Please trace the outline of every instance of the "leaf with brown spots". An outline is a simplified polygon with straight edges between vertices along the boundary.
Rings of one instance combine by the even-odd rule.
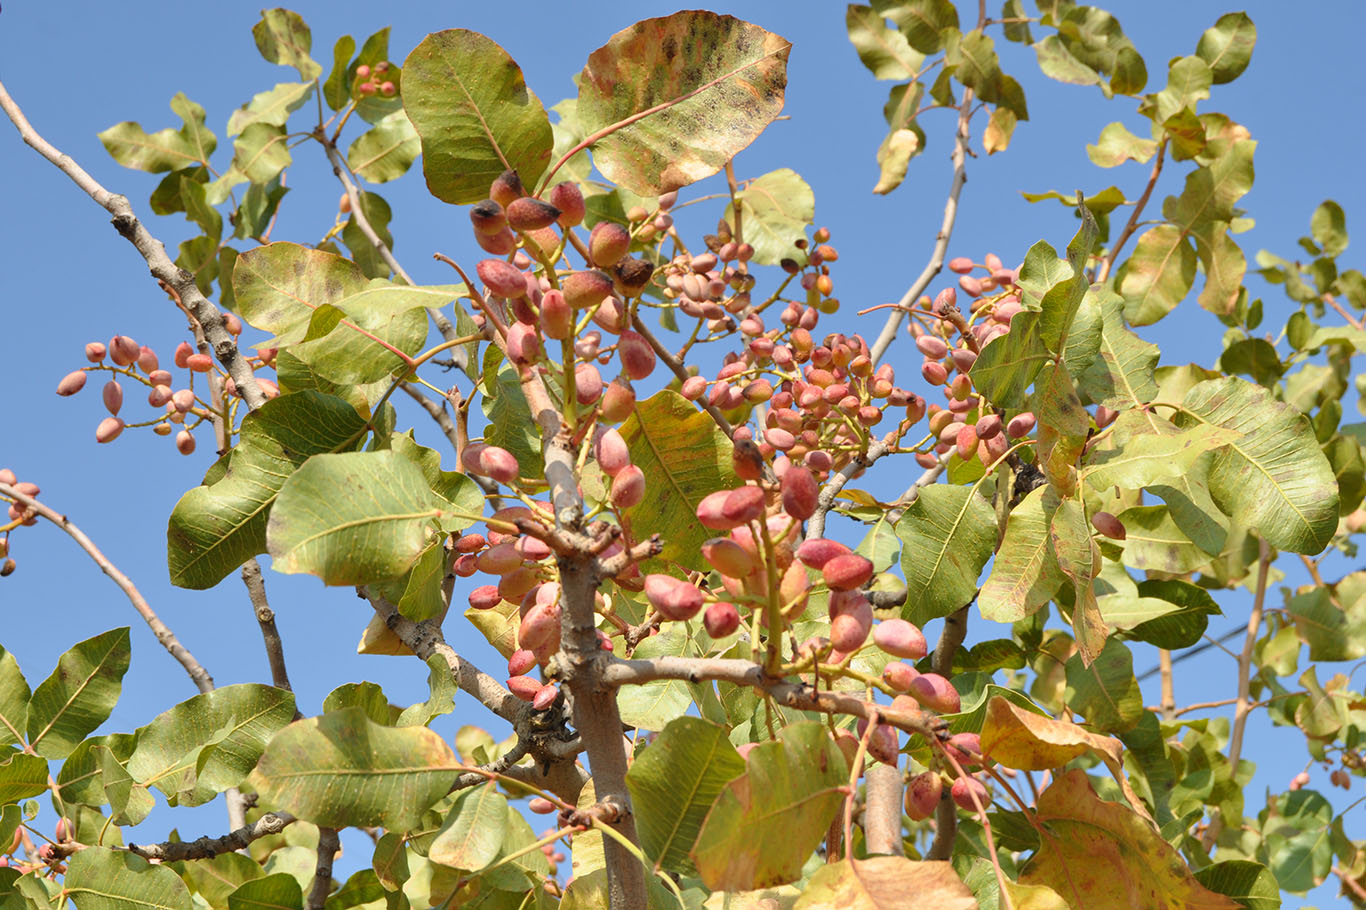
[[[1150,823],[1121,803],[1103,801],[1096,795],[1083,771],[1074,769],[1059,777],[1038,799],[1037,819],[1044,827],[1040,849],[1023,867],[1020,883],[1049,885],[1072,906],[1096,910],[1181,907],[1187,910],[1235,910],[1240,904],[1199,884],[1176,850],[1164,841]]]
[[[747,771],[727,784],[709,810],[690,855],[707,887],[715,891],[747,891],[797,881],[804,864],[820,842],[843,799],[843,788],[847,781],[849,765],[823,725],[816,721],[800,721],[780,731],[779,740],[760,744],[747,756]]]
[[[742,20],[700,9],[642,21],[620,32],[590,56],[581,76],[577,110],[582,126],[590,135],[596,167],[609,179],[640,195],[656,195],[683,187],[719,171],[733,156],[750,144],[781,112],[786,84],[786,64],[791,45],[786,39]]]

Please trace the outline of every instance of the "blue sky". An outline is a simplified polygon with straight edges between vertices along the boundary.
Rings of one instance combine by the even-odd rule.
[[[196,484],[213,456],[206,434],[193,458],[180,457],[166,439],[131,432],[110,446],[95,446],[92,432],[103,412],[93,392],[65,401],[51,394],[59,377],[83,364],[82,344],[125,332],[169,357],[185,328],[132,249],[109,228],[106,214],[0,124],[0,339],[4,340],[0,464],[41,485],[44,499],[79,523],[130,577],[220,684],[268,680],[269,674],[249,604],[235,575],[207,593],[171,588],[165,568],[165,519],[182,492]],[[121,120],[137,120],[150,130],[176,123],[166,103],[179,90],[207,109],[224,164],[231,153],[224,127],[230,111],[291,74],[260,59],[249,35],[260,6],[246,3],[11,3],[0,14],[0,77],[40,131],[112,189],[126,193],[169,247],[190,234],[180,217],[151,218],[146,199],[158,178],[122,169],[104,152],[95,133]],[[929,151],[913,162],[905,186],[886,198],[872,195],[887,89],[863,67],[844,35],[844,4],[773,2],[714,4],[792,40],[786,115],[735,160],[741,178],[791,166],[815,188],[818,223],[830,226],[841,258],[833,273],[844,307],[837,328],[876,334],[880,318],[854,319],[853,310],[897,299],[922,266],[938,226],[949,175],[950,113],[928,116]],[[1366,208],[1366,186],[1358,172],[1363,130],[1349,101],[1366,79],[1360,39],[1366,14],[1357,2],[1296,4],[1260,0],[1244,5],[1260,31],[1250,71],[1200,106],[1232,115],[1258,139],[1256,185],[1242,203],[1257,222],[1243,246],[1292,256],[1315,205],[1329,197],[1343,204],[1351,231]],[[1002,48],[1004,67],[1025,85],[1031,115],[1005,154],[973,160],[950,256],[992,252],[1013,263],[1040,237],[1062,248],[1076,228],[1072,215],[1056,203],[1028,205],[1019,191],[1098,190],[1115,183],[1133,199],[1146,179],[1146,166],[1101,171],[1087,160],[1084,147],[1115,119],[1140,129],[1131,98],[1106,102],[1097,90],[1055,83],[1039,75],[1031,52],[1010,44]],[[42,680],[66,646],[117,625],[133,625],[134,662],[108,730],[134,729],[195,690],[114,588],[63,534],[42,525],[15,536],[19,572],[0,582],[1,644],[15,652],[32,685]],[[571,80],[590,52],[635,19],[674,12],[673,3],[601,2],[586,16],[578,4],[531,2],[521,4],[308,2],[295,4],[314,30],[314,57],[328,66],[333,40],[392,25],[391,52],[399,60],[425,33],[455,26],[479,30],[507,48],[547,106],[575,92]],[[314,579],[266,574],[302,711],[312,714],[335,685],[365,679],[380,683],[395,704],[425,699],[425,668],[411,660],[357,657],[353,648],[369,611],[347,591],[325,591]],[[429,255],[439,249],[467,263],[477,258],[465,214],[426,195],[418,170],[380,190],[395,208],[395,252],[419,282],[446,283],[449,275]],[[1192,52],[1201,31],[1234,5],[1124,1],[1109,5],[1148,62],[1151,89],[1161,88],[1167,59]],[[314,148],[299,149],[275,237],[309,242],[329,228],[339,187]],[[1190,301],[1144,335],[1163,345],[1163,363],[1214,362],[1223,328]],[[1248,806],[1259,805],[1264,787],[1279,791],[1305,760],[1299,733],[1269,730],[1255,720],[1247,756],[1260,763]],[[1233,661],[1214,651],[1177,672],[1177,699],[1183,703],[1233,695]],[[474,631],[452,623],[452,642],[498,676],[501,662]],[[219,829],[222,815],[217,808],[165,819],[189,834]],[[1265,295],[1267,328],[1278,326],[1290,307],[1277,291],[1252,285],[1253,296]],[[1249,599],[1235,593],[1211,632],[1234,628]],[[919,364],[903,340],[891,358],[904,375]],[[1173,168],[1158,192],[1179,192],[1182,168]],[[465,700],[459,722],[482,722]],[[912,467],[907,463],[887,469],[892,484]],[[418,413],[418,432],[436,441]],[[706,183],[682,196],[716,191]],[[1138,670],[1156,660],[1140,654]]]

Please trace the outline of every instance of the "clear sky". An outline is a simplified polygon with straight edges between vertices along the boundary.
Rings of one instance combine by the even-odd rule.
[[[167,582],[164,523],[179,495],[198,482],[213,456],[207,433],[189,459],[152,433],[128,433],[111,446],[95,446],[92,431],[103,413],[94,386],[72,401],[51,394],[59,377],[83,364],[82,344],[122,332],[156,348],[166,361],[185,328],[130,246],[109,229],[107,215],[0,124],[0,403],[0,464],[43,486],[43,499],[81,525],[127,574],[220,684],[270,679],[251,608],[235,575],[207,593],[176,590]],[[38,129],[113,190],[124,192],[170,248],[190,234],[180,217],[151,218],[146,198],[159,178],[122,169],[104,152],[95,133],[121,120],[137,120],[150,130],[177,123],[166,104],[178,90],[205,107],[220,142],[215,164],[232,155],[224,127],[231,110],[293,74],[260,59],[250,38],[258,4],[9,0],[0,14],[0,76]],[[923,265],[939,223],[949,174],[951,113],[925,118],[930,149],[913,163],[905,185],[887,198],[872,195],[887,89],[862,66],[844,34],[843,3],[770,1],[715,3],[712,8],[753,21],[792,40],[786,115],[735,161],[741,178],[791,166],[815,188],[818,223],[828,225],[841,255],[833,276],[845,307],[838,328],[876,334],[880,318],[854,319],[853,310],[897,299]],[[1352,230],[1366,210],[1366,189],[1358,170],[1365,135],[1355,103],[1366,74],[1361,45],[1366,6],[1346,0],[1308,4],[1255,0],[1244,5],[1260,30],[1250,70],[1199,108],[1226,112],[1258,138],[1256,185],[1242,203],[1257,222],[1243,246],[1293,257],[1315,205],[1328,197],[1342,203]],[[1013,263],[1040,237],[1062,248],[1075,230],[1073,215],[1055,203],[1028,205],[1019,191],[1096,191],[1116,183],[1132,199],[1146,180],[1146,167],[1096,169],[1083,149],[1112,120],[1140,128],[1132,98],[1106,102],[1097,90],[1051,82],[1039,74],[1031,52],[999,41],[1005,68],[1025,85],[1031,115],[1005,154],[973,160],[950,255],[979,257],[990,251]],[[19,572],[0,582],[1,643],[16,654],[32,686],[42,680],[66,646],[117,625],[132,625],[134,662],[107,730],[131,730],[195,691],[119,593],[62,533],[42,525],[15,536]],[[507,48],[547,106],[575,92],[571,80],[591,51],[635,19],[674,12],[675,4],[644,0],[587,4],[428,2],[385,4],[311,0],[293,5],[312,26],[315,58],[329,68],[333,41],[392,25],[391,52],[399,61],[425,33],[455,26],[479,30]],[[302,711],[316,714],[327,691],[344,682],[375,680],[398,705],[425,699],[425,667],[410,659],[357,657],[353,649],[370,611],[348,591],[325,591],[312,577],[266,574]],[[477,258],[464,213],[427,196],[417,167],[404,179],[379,189],[395,208],[395,252],[419,282],[446,283],[450,277],[429,255],[439,249],[469,263]],[[1122,0],[1109,4],[1147,61],[1152,91],[1162,87],[1167,59],[1192,52],[1201,31],[1237,5]],[[309,242],[330,228],[339,188],[314,146],[299,148],[275,237]],[[1190,300],[1145,336],[1163,345],[1162,363],[1214,362],[1223,328]],[[1301,734],[1268,729],[1258,718],[1246,753],[1260,768],[1247,797],[1250,812],[1303,766]],[[1233,662],[1217,652],[1178,668],[1178,703],[1233,695]],[[221,803],[202,811],[155,815],[145,827],[176,823],[189,836],[222,829]],[[502,660],[457,619],[446,630],[453,643],[496,676]],[[1242,622],[1250,598],[1235,593],[1209,628],[1219,634]],[[1266,328],[1278,327],[1290,304],[1275,290],[1253,283],[1253,296],[1266,296]],[[918,359],[903,339],[891,359],[903,373],[916,371]],[[1182,168],[1173,167],[1158,193],[1179,192]],[[889,488],[913,469],[909,461],[887,469]],[[483,722],[463,698],[457,722]],[[1336,901],[1332,883],[1312,896],[1324,907]],[[436,443],[424,415],[413,413],[421,437]],[[1136,669],[1155,663],[1155,655],[1139,653]],[[1362,837],[1366,827],[1353,819],[1348,833]],[[706,183],[682,197],[716,191]]]

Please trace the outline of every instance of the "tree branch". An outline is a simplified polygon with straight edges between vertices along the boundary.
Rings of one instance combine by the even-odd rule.
[[[649,344],[659,358],[681,382],[686,381],[689,375],[682,361],[673,355],[652,332],[637,312],[632,318],[633,327]],[[702,398],[695,402],[707,412],[729,440],[732,436],[734,428],[715,405]]]
[[[882,722],[933,740],[946,728],[937,715],[922,711],[899,711],[872,703],[846,693],[827,690],[817,690],[806,684],[766,676],[762,666],[745,659],[665,657],[646,659],[610,659],[603,668],[602,683],[606,686],[636,685],[660,679],[680,680],[695,683],[706,681],[725,681],[762,690],[784,707],[830,714],[845,714],[870,720],[876,715]]]
[[[254,556],[242,566],[241,575],[248,592],[263,637],[274,686],[281,689],[292,691],[285,663],[282,643],[275,621],[275,615],[268,602],[260,567]]]
[[[240,354],[234,337],[227,331],[222,314],[198,289],[193,274],[177,266],[167,254],[164,245],[149,232],[137,217],[127,198],[110,192],[83,169],[76,161],[47,142],[30,124],[17,104],[0,81],[0,106],[18,130],[23,141],[69,177],[96,202],[112,215],[114,228],[136,248],[148,265],[153,276],[173,288],[201,326],[219,361],[227,371],[249,408],[254,409],[264,403],[265,397],[246,358]]]
[[[952,153],[953,174],[941,224],[930,258],[921,273],[910,286],[890,313],[870,351],[871,360],[876,365],[884,355],[894,339],[908,308],[916,301],[942,269],[956,219],[959,197],[966,180],[966,160],[968,155],[970,138],[969,130],[974,96],[973,89],[965,88],[962,101],[959,106],[954,149]]]
[[[965,605],[945,618],[940,638],[932,658],[932,671],[946,678],[951,678],[954,655],[966,636],[969,605]],[[925,859],[933,860],[948,860],[952,855],[957,832],[957,807],[946,791],[936,809],[936,828],[934,838]]]
[[[1142,213],[1151,196],[1163,168],[1166,145],[1165,138],[1158,149],[1147,184],[1127,222],[1098,271],[1096,278],[1097,283],[1105,281],[1112,270],[1120,251],[1135,231]]]
[[[164,842],[155,844],[127,844],[127,850],[146,859],[167,862],[204,859],[246,848],[252,841],[279,833],[297,819],[287,812],[272,812],[264,815],[254,823],[239,828],[217,838],[201,837],[193,841]]]
[[[808,520],[806,539],[823,537],[828,510],[833,506],[836,496],[855,475],[869,467],[890,451],[891,444],[890,439],[873,442],[866,451],[853,457],[850,462],[829,477],[820,490],[816,510]]]
[[[168,653],[180,663],[201,693],[211,691],[214,687],[213,679],[207,671],[181,643],[171,630],[163,623],[130,579],[111,562],[84,532],[66,517],[39,501],[16,490],[11,486],[0,482],[0,495],[18,502],[63,530],[72,537],[99,567],[122,591]]]
[[[357,227],[397,277],[410,286],[417,285],[398,261],[387,244],[380,237],[368,220],[363,208],[359,190],[352,177],[350,168],[341,157],[332,141],[327,138],[321,127],[313,134],[323,147],[332,166],[333,172],[344,187]],[[451,341],[459,337],[457,330],[448,318],[437,309],[428,308],[428,312],[435,326],[446,341]],[[454,348],[452,352],[452,360],[462,369],[465,365],[468,355],[462,348]]]
[[[871,854],[904,856],[901,825],[903,788],[902,776],[899,767],[876,762],[865,770],[865,789],[866,795],[863,824],[867,852]]]
[[[331,891],[333,863],[336,855],[341,848],[337,831],[333,828],[320,826],[314,877],[305,904],[306,910],[322,910]]]

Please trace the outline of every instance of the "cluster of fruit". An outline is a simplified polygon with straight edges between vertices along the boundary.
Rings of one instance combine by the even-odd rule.
[[[34,525],[38,518],[33,510],[21,505],[16,501],[11,501],[7,509],[8,524],[0,528],[5,534],[0,540],[0,577],[6,577],[13,573],[18,565],[10,553],[9,537],[12,529],[20,525]],[[20,481],[10,468],[0,468],[0,482],[31,498],[36,498],[40,492],[40,488],[37,484],[26,481]]]
[[[387,97],[394,97],[398,92],[398,88],[395,82],[387,75],[394,65],[387,61],[382,61],[377,63],[372,67],[368,65],[361,65],[356,68],[355,76],[356,80],[356,92],[361,96],[373,96],[377,94]]]
[[[193,386],[195,373],[207,374],[216,369],[210,354],[198,352],[189,342],[181,341],[173,355],[174,367],[188,371],[186,386],[173,390],[174,375],[161,367],[157,352],[125,335],[115,335],[108,343],[92,342],[85,345],[84,354],[91,365],[68,373],[58,383],[56,393],[65,397],[75,395],[84,388],[91,373],[106,372],[111,376],[101,389],[103,405],[109,414],[97,426],[95,436],[98,443],[112,442],[128,427],[150,426],[157,436],[168,436],[175,432],[174,445],[181,454],[188,455],[195,451],[196,443],[193,431],[210,415],[210,406],[197,396]],[[120,415],[124,402],[124,390],[120,379],[138,382],[148,388],[147,400],[149,407],[162,410],[160,415],[140,423],[126,424]],[[276,350],[267,349],[248,361],[255,367],[271,366]],[[225,325],[235,337],[242,333],[242,325],[236,314],[224,313]],[[267,398],[279,396],[278,386],[268,379],[258,376],[257,381]],[[237,392],[231,377],[224,377],[224,393],[234,397]]]

